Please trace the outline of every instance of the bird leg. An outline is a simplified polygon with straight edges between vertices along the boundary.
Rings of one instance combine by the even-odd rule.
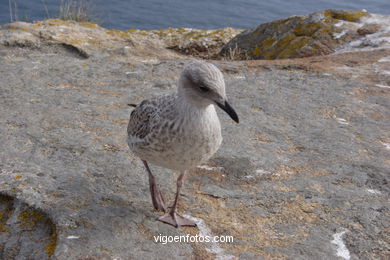
[[[160,190],[157,185],[155,176],[152,173],[146,161],[142,160],[147,171],[149,176],[149,185],[152,201],[154,208],[157,210],[166,212],[166,209],[164,200]]]
[[[165,223],[172,225],[176,227],[181,226],[196,226],[196,223],[176,213],[177,204],[180,193],[180,190],[182,186],[184,173],[181,173],[178,178],[177,181],[177,191],[176,193],[174,202],[169,212],[160,217],[159,220]]]

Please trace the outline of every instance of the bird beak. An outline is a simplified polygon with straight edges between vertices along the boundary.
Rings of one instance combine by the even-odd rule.
[[[224,103],[224,104],[218,102],[214,102],[223,110],[237,123],[239,123],[239,119],[237,113],[235,111],[226,100]]]

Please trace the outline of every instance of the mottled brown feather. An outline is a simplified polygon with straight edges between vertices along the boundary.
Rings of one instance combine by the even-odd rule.
[[[144,138],[154,130],[156,130],[156,125],[160,125],[160,120],[164,120],[164,118],[168,116],[172,116],[170,112],[173,103],[176,97],[175,95],[163,95],[151,99],[142,101],[131,113],[129,122],[127,130],[128,136],[140,138]],[[164,104],[164,107],[158,104]]]

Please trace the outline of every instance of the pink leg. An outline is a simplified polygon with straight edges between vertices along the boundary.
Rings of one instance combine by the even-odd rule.
[[[152,201],[154,208],[157,210],[166,212],[166,210],[165,203],[160,190],[159,189],[157,185],[155,176],[152,173],[146,161],[142,160],[147,171],[149,176],[149,185]]]
[[[183,217],[176,213],[177,204],[180,193],[180,190],[182,186],[184,173],[181,173],[178,178],[177,181],[177,190],[174,202],[170,211],[159,218],[159,220],[165,223],[172,225],[176,227],[181,226],[196,226],[195,222]]]

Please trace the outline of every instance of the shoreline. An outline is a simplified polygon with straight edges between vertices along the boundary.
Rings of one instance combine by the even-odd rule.
[[[9,47],[46,48],[45,46],[58,45],[70,50],[80,57],[87,58],[98,55],[119,56],[120,59],[125,60],[131,57],[141,62],[149,60],[151,62],[156,59],[189,59],[197,58],[213,60],[232,61],[240,57],[240,51],[233,50],[229,55],[221,57],[220,52],[233,38],[246,30],[241,29],[225,28],[213,30],[207,30],[188,28],[169,28],[157,30],[146,30],[130,29],[126,31],[112,30],[103,28],[94,23],[86,22],[65,21],[57,19],[51,19],[32,23],[17,22],[0,26],[0,43]],[[350,79],[362,81],[373,85],[390,86],[388,75],[390,71],[389,62],[385,59],[390,56],[390,37],[387,44],[384,37],[383,48],[379,45],[375,47],[381,36],[372,37],[379,33],[368,31],[360,39],[353,36],[346,39],[352,43],[344,43],[335,51],[326,55],[317,55],[310,57],[279,59],[251,60],[243,61],[250,66],[259,67],[273,66],[278,67],[294,67],[309,71],[319,71],[327,73],[333,73]],[[390,23],[390,16],[382,18],[374,15],[360,23],[343,22],[357,35],[356,31],[363,30],[372,30],[371,25],[383,21]],[[362,47],[354,46],[354,42],[359,41],[367,45]],[[292,19],[287,18],[272,22],[277,24]],[[347,31],[344,29],[335,35],[348,35]],[[337,22],[336,27],[340,26],[341,22]],[[387,31],[381,33],[386,37]],[[379,26],[373,29],[378,30]]]
[[[182,202],[184,213],[201,223],[199,228],[173,228],[155,220],[161,213],[152,210],[146,174],[140,160],[130,153],[126,140],[126,128],[131,111],[127,104],[140,102],[155,95],[175,91],[179,75],[184,66],[199,58],[166,47],[171,46],[204,54],[213,43],[215,54],[236,31],[195,38],[197,34],[179,29],[169,29],[145,34],[104,29],[94,24],[47,20],[34,23],[15,23],[0,27],[0,111],[1,174],[0,183],[0,255],[6,258],[69,259],[152,259],[156,256],[177,260],[185,258],[210,259],[227,257],[241,259],[333,259],[342,253],[352,259],[378,259],[387,258],[390,246],[387,233],[390,188],[388,180],[390,143],[389,129],[390,71],[390,49],[364,49],[359,52],[346,52],[308,57],[270,60],[237,60],[225,58],[211,60],[223,73],[229,98],[240,117],[240,125],[233,124],[225,114],[221,114],[224,140],[220,150],[210,161],[188,172]],[[152,237],[206,234],[218,236],[223,235],[235,237],[233,243],[156,243]],[[165,198],[173,198],[175,173],[161,168],[158,178]],[[367,36],[356,35],[354,29],[348,36],[351,42]],[[268,49],[257,42],[258,46],[249,46],[248,51]],[[379,28],[359,27],[371,35]],[[301,30],[290,41],[300,41]],[[369,46],[375,37],[367,37],[369,41],[361,41]],[[325,36],[334,35],[325,31]]]

